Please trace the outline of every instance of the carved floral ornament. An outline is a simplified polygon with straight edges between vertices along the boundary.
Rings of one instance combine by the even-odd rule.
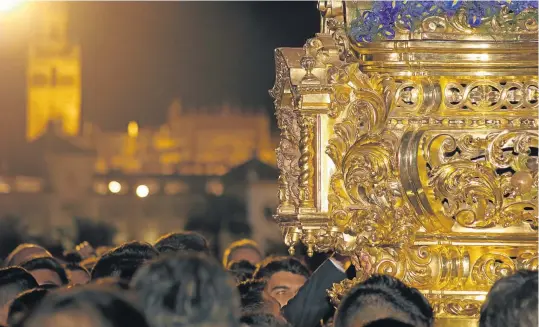
[[[425,292],[439,317],[477,318],[482,299],[494,281],[519,269],[537,269],[537,211],[538,137],[537,128],[538,84],[532,70],[510,67],[499,73],[492,67],[492,75],[445,74],[443,68],[431,75],[410,63],[411,76],[389,72],[373,64],[366,71],[343,35],[345,22],[337,16],[326,19],[327,32],[309,40],[302,49],[279,50],[276,54],[277,80],[273,91],[281,140],[277,153],[281,176],[279,180],[279,206],[276,217],[283,231],[285,242],[292,251],[299,242],[306,244],[309,255],[316,251],[337,251],[351,256],[357,272],[356,279],[335,286],[330,293],[335,302],[353,285],[374,273],[390,274]],[[482,16],[481,23],[473,28],[492,26],[509,7],[500,6],[492,17]],[[533,9],[512,7],[509,13],[514,18]],[[441,49],[431,55],[445,60],[450,56]],[[529,32],[513,26],[513,32],[524,34]]]

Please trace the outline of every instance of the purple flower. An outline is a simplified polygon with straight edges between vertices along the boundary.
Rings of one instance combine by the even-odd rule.
[[[385,25],[389,25],[394,23],[398,16],[400,9],[403,3],[399,1],[375,1],[373,5],[372,12],[376,13],[380,18],[381,23]]]
[[[498,9],[499,11],[500,6],[497,2],[493,1],[467,1],[466,4],[468,16],[468,24],[473,27],[479,26],[483,17],[487,17],[494,14]]]
[[[448,16],[453,16],[456,12],[462,5],[462,1],[458,1],[451,0],[447,1],[441,1],[440,0],[439,5]]]
[[[379,17],[374,13],[370,11],[365,11],[362,15],[358,17],[353,21],[351,25],[352,27],[350,33],[354,40],[361,42],[368,42],[372,41],[372,36],[378,32],[380,21]]]
[[[516,14],[517,14],[529,8],[537,8],[537,1],[512,1],[506,4],[508,8]]]

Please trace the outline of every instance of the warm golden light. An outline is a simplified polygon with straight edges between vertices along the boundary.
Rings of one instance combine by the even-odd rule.
[[[149,190],[148,186],[144,185],[139,185],[136,189],[136,195],[141,198],[147,197],[149,194]]]
[[[131,121],[128,125],[128,135],[131,137],[136,137],[138,136],[138,132],[139,128],[138,127],[138,123],[134,121]]]
[[[0,0],[0,12],[6,12],[10,11],[14,9],[20,5],[25,1],[21,0]]]
[[[120,192],[122,187],[120,183],[116,181],[111,181],[108,186],[110,192],[116,194]]]

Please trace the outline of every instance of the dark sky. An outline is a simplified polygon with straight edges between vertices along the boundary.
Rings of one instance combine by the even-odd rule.
[[[227,102],[244,106],[263,107],[270,115],[273,110],[268,91],[274,83],[273,49],[277,47],[302,47],[306,39],[312,37],[319,29],[319,16],[315,2],[155,2],[93,2],[71,2],[71,32],[82,44],[83,120],[95,122],[105,129],[123,129],[129,120],[137,120],[143,125],[155,125],[164,122],[168,105],[174,97],[180,97],[186,106],[211,106]],[[12,142],[24,135],[25,100],[25,43],[11,40],[0,33],[0,132],[5,144],[7,134]]]

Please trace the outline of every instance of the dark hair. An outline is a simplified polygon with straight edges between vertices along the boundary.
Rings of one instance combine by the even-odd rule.
[[[134,241],[126,243],[107,252],[96,262],[91,272],[91,276],[92,280],[99,278],[110,277],[118,277],[126,280],[130,280],[137,269],[147,261],[151,260],[157,257],[159,254],[155,248],[148,243]]]
[[[335,320],[335,327],[348,327],[353,325],[355,319],[362,317],[368,322],[367,314],[373,307],[378,309],[387,311],[388,318],[397,318],[389,316],[393,314],[403,318],[404,322],[418,325],[431,326],[434,319],[432,308],[426,299],[417,289],[409,287],[396,278],[386,275],[374,275],[364,282],[357,285],[346,295],[338,308]]]
[[[182,232],[170,233],[160,237],[154,244],[155,248],[161,253],[168,252],[181,252],[185,251],[194,252],[200,252],[204,253],[209,254],[210,252],[209,246],[207,240],[200,234],[195,232],[186,231]]]
[[[228,266],[228,270],[235,278],[238,283],[241,282],[251,279],[255,270],[256,270],[256,266],[245,260],[240,260],[242,261],[236,261],[230,262]]]
[[[256,252],[261,256],[259,257],[263,257],[263,254],[259,247],[259,246],[255,241],[248,239],[241,239],[230,244],[228,248],[224,251],[223,258],[223,266],[227,268],[229,267],[229,262],[232,255],[234,251],[241,249],[250,249]]]
[[[386,319],[382,319],[376,320],[365,325],[364,327],[415,327],[412,325],[395,319],[387,318]]]
[[[482,307],[479,324],[480,327],[534,327],[538,325],[538,271],[521,270],[513,275],[500,279],[492,286]]]
[[[219,324],[227,326],[237,326],[239,315],[239,305],[238,292],[229,274],[213,259],[203,254],[197,253],[187,253],[159,259],[142,267],[134,276],[130,286],[136,291],[142,300],[145,313],[153,327],[170,326],[198,326],[206,324]]]
[[[67,275],[64,269],[59,262],[55,259],[51,257],[38,257],[36,258],[31,258],[30,260],[23,262],[20,266],[30,272],[40,269],[44,269],[48,270],[53,271],[57,274],[63,285],[67,285],[69,282]]]
[[[64,259],[69,263],[80,263],[83,259],[81,255],[77,252],[75,251],[64,252]]]
[[[247,280],[249,281],[242,282],[237,285],[241,303],[242,313],[243,314],[260,311],[263,309],[264,305],[263,292],[266,285],[266,280]]]
[[[283,321],[279,321],[275,316],[271,314],[261,313],[252,313],[242,316],[240,319],[240,323],[251,327],[291,327],[291,325]]]
[[[84,272],[90,275],[89,271],[87,269],[76,263],[70,263],[63,265],[64,269],[67,270],[79,270]]]
[[[0,307],[4,306],[12,300],[20,293],[30,289],[38,287],[38,284],[34,278],[29,272],[24,269],[20,267],[9,267],[7,268],[0,269]]]
[[[138,327],[147,327],[146,319],[143,314],[131,303],[119,293],[95,286],[87,286],[83,287],[73,288],[53,292],[47,295],[47,299],[43,301],[24,319],[19,323],[14,325],[15,327],[30,326],[41,326],[45,320],[49,317],[65,314],[71,314],[75,313],[87,316],[98,325],[117,327],[123,326]]]
[[[7,323],[11,326],[24,319],[24,317],[36,307],[47,294],[49,291],[45,289],[41,288],[36,288],[24,292],[19,294],[15,300],[11,303],[9,310],[8,318]]]
[[[297,259],[293,257],[268,257],[259,264],[253,275],[253,278],[258,279],[268,279],[274,274],[278,272],[284,271],[303,276],[306,278],[309,278],[310,273],[307,267]]]

